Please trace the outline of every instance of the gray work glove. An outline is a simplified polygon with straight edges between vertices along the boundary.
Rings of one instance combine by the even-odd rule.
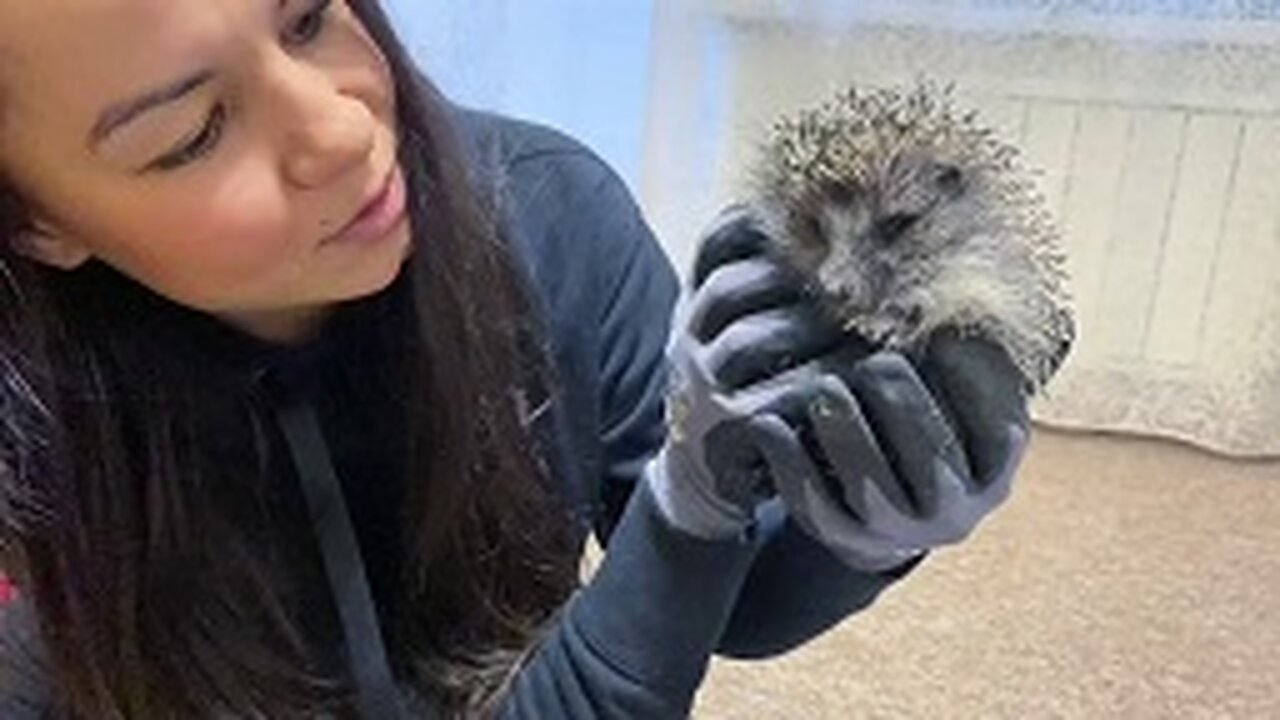
[[[811,384],[777,381],[777,372],[824,353],[840,340],[839,327],[819,313],[793,275],[759,253],[766,241],[741,210],[732,210],[724,214],[702,242],[692,282],[678,304],[667,354],[671,376],[667,400],[668,439],[644,473],[662,514],[670,524],[690,534],[710,539],[739,536],[752,525],[754,507],[773,492],[760,454],[748,440],[748,421],[761,412],[800,405],[817,391]]]
[[[765,456],[774,482],[793,520],[851,567],[871,571],[890,569],[927,550],[963,541],[982,519],[1005,500],[1030,433],[1022,378],[1002,349],[984,341],[944,332],[933,338],[918,362],[920,372],[901,354],[883,351],[838,369],[843,381],[823,374],[802,422],[788,422],[784,413],[759,414],[750,422],[753,439]]]
[[[700,454],[690,453],[704,465],[725,468],[718,493],[715,480],[679,490],[709,489],[702,501],[671,502],[672,512],[714,517],[718,508],[727,528],[745,523],[750,505],[776,488],[794,521],[852,567],[872,571],[893,568],[930,549],[961,541],[1006,498],[1030,431],[1022,378],[1001,348],[943,330],[912,360],[893,352],[872,353],[867,343],[841,333],[833,320],[823,317],[800,279],[769,257],[771,243],[743,210],[731,211],[699,249],[693,280],[698,292],[677,328],[693,328],[692,336],[676,337],[671,358],[677,374],[692,391],[673,397],[678,422],[682,404],[700,409],[691,422],[711,440]],[[762,318],[797,318],[768,332]],[[729,342],[720,331],[734,327],[739,341]],[[709,376],[716,376],[726,390],[715,391]],[[692,401],[701,395],[711,400],[706,405]]]

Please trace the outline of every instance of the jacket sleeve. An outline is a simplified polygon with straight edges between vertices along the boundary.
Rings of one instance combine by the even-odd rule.
[[[507,720],[624,718],[686,718],[718,638],[724,627],[756,550],[752,543],[734,540],[708,542],[676,531],[661,518],[646,486],[635,490],[614,531],[613,543],[591,581],[569,601],[551,630],[512,683],[501,716]]]

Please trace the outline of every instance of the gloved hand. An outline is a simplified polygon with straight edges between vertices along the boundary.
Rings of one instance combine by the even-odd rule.
[[[691,286],[679,303],[667,352],[671,376],[667,400],[668,441],[646,468],[646,477],[660,511],[670,525],[703,538],[736,537],[751,525],[755,505],[773,492],[759,452],[747,440],[749,418],[771,408],[799,405],[816,391],[811,385],[769,379],[780,371],[823,354],[842,339],[837,325],[819,313],[796,276],[763,254],[767,241],[743,210],[732,209],[722,216],[701,244]]]
[[[852,567],[873,571],[895,567],[929,549],[960,541],[1008,495],[1013,474],[1026,445],[1029,425],[1020,375],[1000,348],[977,339],[939,333],[915,365],[897,352],[868,355],[866,344],[844,335],[805,292],[802,281],[768,257],[769,241],[742,210],[728,213],[699,249],[693,281],[696,291],[682,301],[669,350],[673,379],[668,407],[671,437],[650,468],[649,480],[665,516],[677,526],[704,537],[728,536],[748,526],[754,505],[777,488],[794,520]]]
[[[895,567],[924,551],[963,540],[986,515],[1005,500],[1030,433],[1022,378],[1001,348],[987,342],[946,332],[936,335],[918,361],[920,372],[901,353],[881,352],[839,369],[845,381],[823,376],[806,412],[813,436],[787,422],[782,413],[759,414],[750,423],[752,440],[764,453],[774,481],[793,520],[851,566],[871,572]]]

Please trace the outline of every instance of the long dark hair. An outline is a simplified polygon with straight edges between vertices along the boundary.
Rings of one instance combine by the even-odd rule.
[[[251,374],[212,372],[197,338],[219,338],[214,319],[165,300],[95,260],[72,273],[50,270],[13,252],[14,238],[30,229],[32,215],[16,189],[0,177],[0,562],[36,609],[62,716],[75,718],[200,717],[229,712],[238,716],[284,718],[347,712],[351,686],[331,647],[301,630],[297,610],[320,586],[301,584],[278,546],[278,529],[262,491],[274,464],[269,423]],[[375,0],[349,2],[390,63],[396,87],[401,162],[410,183],[415,250],[392,288],[361,305],[382,307],[372,336],[384,353],[385,384],[399,397],[387,405],[402,433],[401,563],[386,637],[399,678],[462,715],[491,700],[502,679],[576,583],[576,537],[524,408],[554,396],[554,383],[527,285],[467,169],[446,102],[415,69]],[[210,437],[231,427],[244,429],[235,437]]]

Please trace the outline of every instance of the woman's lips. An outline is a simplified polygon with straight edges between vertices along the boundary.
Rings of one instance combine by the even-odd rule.
[[[340,231],[326,240],[324,244],[370,242],[386,236],[399,222],[405,213],[406,205],[406,190],[404,178],[397,163],[392,169],[381,191]]]

